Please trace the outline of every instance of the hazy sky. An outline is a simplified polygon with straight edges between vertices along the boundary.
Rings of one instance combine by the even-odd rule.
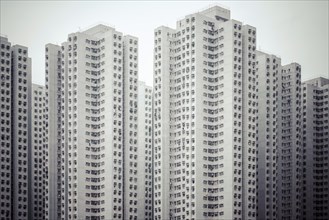
[[[231,1],[182,1],[178,2],[170,1],[63,1],[1,1],[1,23],[0,30],[1,34],[7,36],[13,44],[20,44],[29,47],[29,55],[32,59],[32,82],[44,84],[44,46],[48,43],[60,44],[66,40],[69,33],[77,32],[79,29],[83,30],[93,25],[101,23],[109,25],[126,34],[137,36],[139,40],[139,78],[148,84],[152,85],[153,53],[153,30],[157,27],[163,25],[175,27],[176,21],[186,15],[200,11],[214,4],[220,5],[230,9],[232,18],[253,26],[257,28],[257,49],[280,56],[283,64],[297,62],[302,65],[302,79],[304,80],[319,76],[328,77],[328,52],[329,48],[328,41],[328,1]]]

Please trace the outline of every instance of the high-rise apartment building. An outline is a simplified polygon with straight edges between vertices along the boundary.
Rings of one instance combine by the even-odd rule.
[[[12,155],[11,157],[12,151],[12,136],[11,138],[12,128],[11,124],[12,122],[12,114],[11,110],[12,94],[11,88],[12,82],[11,61],[11,44],[8,39],[1,36],[1,76],[1,104],[0,108],[1,126],[1,156],[0,163],[1,179],[0,183],[1,191],[0,199],[1,203],[0,214],[0,218],[5,219],[10,219],[12,214],[11,205],[12,205],[11,200],[12,181],[11,177],[12,173]]]
[[[11,44],[6,37],[0,37],[1,51],[1,85],[0,89],[1,98],[0,115],[1,119],[0,123],[1,129],[1,151],[0,170],[1,174],[0,189],[0,219],[27,219],[29,215],[28,211],[30,195],[29,186],[29,158],[29,150],[31,146],[30,131],[31,118],[29,118],[31,106],[31,61],[28,55],[28,48],[24,46],[18,45],[11,46]]]
[[[189,15],[177,22],[176,29],[165,27],[160,27],[155,30],[154,65],[154,219],[256,219],[256,166],[257,132],[258,84],[256,70],[256,28],[231,19],[229,10],[216,6],[195,14]]]
[[[46,140],[46,132],[45,109],[45,87],[36,84],[32,84],[31,111],[31,144],[30,175],[31,180],[30,185],[30,199],[31,203],[30,205],[31,219],[46,219],[47,182],[47,160],[48,154]]]
[[[138,178],[139,174],[138,169],[138,147],[139,149],[138,142],[138,38],[127,35],[121,39],[123,40],[117,44],[122,44],[122,50],[119,48],[122,52],[122,56],[117,59],[122,61],[122,103],[119,99],[119,106],[121,105],[123,113],[122,123],[123,121],[123,150],[121,151],[123,155],[123,209],[123,219],[138,219],[138,208],[139,202],[138,191],[141,186],[138,186]],[[118,66],[121,66],[120,61]]]
[[[61,47],[57,45],[47,44],[45,47],[45,107],[46,139],[46,143],[48,151],[47,166],[48,172],[46,202],[46,218],[50,220],[55,219],[61,219],[61,154],[61,145],[62,123],[61,119],[62,115],[61,111],[62,91],[61,89],[62,83],[62,62]]]
[[[281,60],[279,57],[259,51],[256,52],[257,59],[257,69],[259,85],[258,96],[258,100],[260,108],[258,110],[258,133],[259,137],[258,140],[257,163],[257,219],[262,220],[273,220],[277,219],[277,215],[278,177],[277,173],[278,165],[277,161],[279,132],[278,128],[279,108],[280,103],[279,90],[281,87],[279,79],[281,76]]]
[[[279,84],[281,87],[279,90],[279,100],[280,98],[278,126],[279,130],[278,147],[278,198],[278,219],[286,220],[301,219],[302,215],[302,135],[302,123],[301,119],[302,114],[301,95],[301,66],[295,62],[287,65],[282,66],[282,70],[281,77],[279,77]]]
[[[62,219],[151,219],[151,180],[152,145],[150,130],[144,136],[142,141],[139,137],[139,128],[138,89],[138,41],[136,37],[124,35],[113,28],[103,25],[97,25],[85,31],[69,34],[67,42],[63,43],[60,50],[58,46],[47,44],[46,49],[46,90],[49,98],[48,109],[48,119],[49,177],[49,219],[55,216]],[[141,101],[147,110],[143,110],[145,122],[139,126],[151,128],[150,120],[152,109],[149,89],[145,89],[146,98]]]
[[[303,92],[302,101],[303,99],[303,204],[302,211],[303,219],[318,219],[320,220],[329,219],[329,136],[329,80],[321,77],[303,82],[302,86]]]
[[[257,193],[258,209],[257,213],[258,219],[301,219],[302,215],[302,143],[301,117],[302,113],[301,102],[301,68],[299,64],[293,63],[282,66],[281,59],[277,56],[257,51],[257,70],[260,84],[258,96],[259,106],[263,106],[258,110],[259,120],[259,129],[257,173]]]
[[[152,172],[153,168],[152,160],[153,148],[152,137],[153,133],[152,122],[152,111],[153,113],[152,100],[153,95],[152,91],[152,87],[148,86],[143,82],[139,81],[138,84],[138,150],[138,173],[140,186],[138,189],[139,199],[138,197],[139,203],[137,208],[138,214],[138,219],[153,220],[152,213],[152,202],[153,188],[152,181],[153,183]]]

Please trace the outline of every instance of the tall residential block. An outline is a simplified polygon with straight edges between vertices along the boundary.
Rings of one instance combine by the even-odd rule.
[[[148,86],[143,82],[139,81],[138,84],[138,150],[138,164],[137,162],[139,179],[140,186],[138,190],[139,195],[139,203],[137,208],[138,214],[138,219],[153,220],[152,211],[153,181],[152,174],[153,166],[152,162],[153,146],[153,141],[152,137],[153,133],[152,120],[153,105],[152,98],[153,96],[152,87]]]
[[[281,59],[277,56],[259,51],[256,52],[257,59],[257,70],[259,83],[258,98],[260,108],[258,110],[258,115],[259,123],[258,127],[259,131],[257,158],[257,219],[262,220],[273,220],[277,219],[277,213],[278,209],[277,205],[278,187],[278,163],[277,163],[279,131],[278,120],[280,116],[279,111],[280,100],[279,91],[281,87],[279,78],[281,78]]]
[[[46,219],[46,211],[47,189],[47,175],[48,170],[47,161],[48,153],[46,141],[46,132],[45,109],[45,87],[37,84],[32,84],[31,111],[31,155],[30,164],[31,174],[30,176],[31,180],[30,184],[31,202],[30,207],[31,215],[31,219]]]
[[[62,116],[61,109],[62,94],[61,89],[62,83],[62,60],[61,47],[57,45],[47,44],[45,47],[45,107],[46,139],[46,143],[48,151],[47,166],[48,172],[47,181],[46,218],[50,220],[55,219],[61,219],[61,174],[61,139],[62,129],[61,120]]]
[[[12,155],[12,136],[11,138],[12,130],[12,114],[11,110],[12,108],[11,104],[12,100],[12,92],[11,88],[12,82],[11,61],[11,44],[8,39],[1,36],[1,77],[1,104],[0,108],[1,126],[1,146],[0,144],[1,152],[0,166],[1,170],[1,179],[0,183],[1,191],[0,199],[1,203],[0,205],[1,207],[0,218],[5,219],[10,219],[12,214],[11,205],[12,177],[11,179],[12,171]]]
[[[302,86],[303,88],[303,142],[303,205],[302,209],[303,219],[317,219],[322,220],[329,219],[329,136],[329,79],[320,77],[303,82]]]
[[[279,77],[279,84],[281,87],[279,90],[279,98],[280,100],[278,126],[279,130],[278,147],[278,198],[278,213],[277,218],[284,220],[301,219],[302,215],[302,118],[301,89],[301,66],[295,62],[287,65],[282,66],[282,70],[281,77]]]
[[[122,55],[118,57],[118,67],[120,67],[122,61],[122,67],[121,78],[118,82],[122,81],[122,101],[118,100],[118,109],[120,105],[123,108],[117,110],[118,114],[122,110],[123,112],[122,116],[123,128],[123,151],[119,150],[118,153],[121,151],[123,155],[123,166],[122,170],[123,174],[123,219],[138,219],[138,211],[140,211],[144,215],[144,210],[138,210],[139,201],[138,193],[140,186],[138,186],[138,179],[139,175],[138,168],[138,155],[139,151],[138,140],[138,38],[129,35],[127,35],[122,37],[122,41],[118,42],[118,47],[120,43],[122,48],[119,47],[119,51],[122,51]],[[113,102],[117,99],[113,98]],[[113,61],[116,61],[115,57]]]
[[[28,47],[17,45],[12,46],[8,39],[0,36],[1,52],[1,83],[0,87],[1,93],[0,115],[1,119],[0,127],[1,135],[1,151],[0,170],[1,174],[0,189],[0,219],[27,219],[29,215],[28,211],[29,207],[30,192],[29,187],[30,182],[29,173],[29,154],[31,145],[30,130],[31,120],[30,116],[31,102],[31,61],[28,55]]]
[[[148,115],[143,117],[148,123],[139,124],[139,113],[138,82],[138,38],[129,35],[125,36],[113,28],[103,25],[98,25],[84,31],[70,34],[67,41],[62,44],[61,49],[57,46],[48,44],[46,48],[46,71],[47,75],[46,90],[49,98],[48,109],[49,187],[49,219],[54,217],[64,219],[151,219],[152,198],[150,189],[152,182],[151,176],[152,146],[150,131],[139,138],[141,127],[150,126],[151,109],[149,95],[142,101]]]
[[[256,28],[231,19],[229,10],[216,6],[200,12],[189,15],[177,22],[176,29],[165,27],[160,27],[155,30],[154,63],[154,219],[256,219],[256,161],[258,121],[257,117],[258,99],[258,83],[256,71]]]

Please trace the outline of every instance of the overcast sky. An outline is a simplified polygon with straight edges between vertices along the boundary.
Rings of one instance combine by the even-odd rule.
[[[195,1],[191,2],[183,1],[178,2],[170,1],[153,2],[149,1],[138,2],[130,1],[39,1],[1,1],[1,23],[0,30],[1,34],[7,36],[13,44],[20,44],[29,47],[29,55],[32,59],[32,79],[34,83],[44,84],[44,46],[48,43],[62,44],[67,38],[68,34],[79,31],[100,23],[109,25],[126,34],[137,36],[139,40],[139,78],[152,86],[153,52],[153,30],[157,27],[163,25],[175,27],[176,21],[188,14],[195,13],[215,4],[231,9],[231,18],[253,26],[257,28],[257,49],[280,56],[283,64],[297,62],[302,65],[302,79],[304,80],[319,76],[328,77],[328,40],[328,1],[256,1],[252,2],[246,1]]]

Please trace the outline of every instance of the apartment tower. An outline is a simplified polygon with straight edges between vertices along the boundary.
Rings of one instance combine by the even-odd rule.
[[[54,197],[49,193],[50,198],[58,198],[61,202],[54,199],[49,204],[50,216],[56,216],[62,219],[138,219],[151,218],[149,207],[151,203],[151,197],[145,191],[144,182],[150,183],[151,170],[145,168],[150,164],[143,160],[151,156],[150,145],[139,140],[138,97],[138,38],[128,35],[124,35],[113,28],[103,25],[98,25],[83,31],[69,34],[67,41],[62,44],[61,49],[53,45],[47,45],[49,62],[48,67],[48,96],[53,98],[52,107],[48,104],[49,118],[49,129],[58,130],[48,136],[55,134],[59,137],[49,137],[53,142],[49,155],[55,155],[59,153],[58,157],[49,156],[49,161],[52,165],[53,186],[52,188]],[[60,187],[60,195],[58,189],[56,185]],[[143,184],[139,183],[141,178]]]
[[[62,117],[61,108],[62,94],[61,89],[62,83],[62,60],[61,47],[57,45],[47,44],[45,47],[45,112],[46,134],[46,143],[48,151],[47,165],[48,173],[47,180],[46,219],[61,219],[61,165],[61,157],[62,159],[61,146],[62,123],[61,119]]]
[[[137,210],[138,210],[138,219],[153,220],[152,211],[153,180],[152,175],[153,166],[152,161],[153,148],[152,137],[153,133],[152,122],[152,111],[153,113],[152,100],[153,95],[152,91],[152,87],[146,85],[145,82],[139,81],[138,84],[138,150],[138,164],[137,162],[139,179],[138,180],[140,184],[139,191],[139,202]]]
[[[1,174],[0,189],[0,219],[27,219],[30,213],[28,213],[30,203],[28,199],[31,199],[29,187],[30,183],[29,173],[30,153],[31,142],[30,133],[31,120],[30,116],[31,102],[31,61],[28,55],[28,48],[20,45],[11,45],[7,38],[0,36],[1,52],[1,71],[0,76],[1,80],[0,91],[1,97],[0,112],[1,121],[0,125],[1,137],[0,139],[1,143],[0,147],[1,151],[0,170]]]
[[[302,83],[303,95],[303,171],[303,219],[317,219],[322,220],[329,219],[329,136],[329,79],[319,77]]]
[[[281,86],[279,90],[279,101],[280,99],[278,125],[279,129],[278,148],[278,199],[278,219],[287,220],[293,220],[301,219],[302,215],[302,135],[302,124],[301,117],[302,113],[301,96],[301,66],[295,62],[287,65],[282,66],[282,70],[281,77],[279,77],[279,85]]]
[[[31,157],[30,161],[31,175],[30,189],[31,197],[31,219],[46,219],[46,210],[47,190],[47,179],[48,167],[47,165],[48,153],[46,141],[46,137],[45,104],[45,87],[37,84],[32,84],[31,111],[31,142],[32,140],[31,149]]]
[[[122,54],[120,58],[118,58],[118,66],[121,66],[120,59],[122,63],[122,76],[118,81],[122,80],[122,100],[118,100],[122,108],[117,112],[123,111],[122,119],[123,125],[122,137],[123,139],[123,165],[122,169],[123,175],[123,219],[138,219],[138,207],[139,203],[138,190],[143,186],[138,186],[138,178],[139,174],[138,169],[138,155],[139,151],[138,140],[138,38],[128,35],[127,35],[122,37],[122,42],[117,43],[121,51],[122,48]],[[113,98],[114,102],[117,99]],[[116,61],[115,57],[113,61]],[[145,212],[139,214],[144,214]]]
[[[230,18],[230,10],[216,6],[188,16],[177,21],[176,29],[161,26],[155,30],[154,63],[154,219],[256,219],[256,169],[257,133],[258,84],[256,70],[256,29]]]
[[[258,115],[259,123],[258,127],[259,131],[257,158],[257,219],[262,220],[273,220],[277,219],[277,207],[278,185],[277,186],[278,178],[277,171],[278,166],[277,159],[278,150],[279,128],[278,124],[280,99],[279,94],[279,90],[281,87],[279,79],[281,76],[281,60],[279,57],[259,51],[256,52],[257,59],[257,70],[259,83],[258,98],[259,106]]]

